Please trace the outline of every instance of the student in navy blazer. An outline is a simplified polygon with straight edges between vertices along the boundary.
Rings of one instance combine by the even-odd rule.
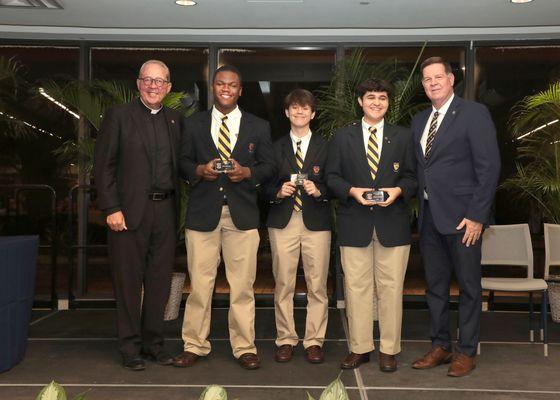
[[[373,78],[361,83],[356,89],[356,96],[364,114],[362,121],[340,128],[330,142],[327,166],[327,184],[333,196],[339,200],[336,216],[338,242],[340,249],[344,278],[346,309],[348,317],[350,354],[342,361],[341,367],[345,369],[356,368],[364,362],[369,361],[370,353],[374,348],[373,331],[374,314],[373,297],[377,296],[380,334],[379,357],[379,369],[384,372],[393,372],[397,370],[396,356],[401,350],[402,294],[411,241],[410,219],[408,201],[415,195],[417,187],[414,158],[410,133],[407,129],[390,124],[384,118],[387,111],[392,87],[388,82]],[[364,199],[363,194],[375,188],[383,191],[389,196],[385,201],[377,202]]]
[[[461,99],[453,93],[454,76],[450,64],[440,57],[433,57],[424,61],[421,67],[425,93],[431,101],[432,107],[416,115],[411,125],[417,162],[418,182],[420,244],[423,257],[427,287],[426,296],[431,315],[431,330],[432,350],[414,363],[413,367],[419,369],[429,368],[452,361],[448,374],[455,377],[467,375],[475,367],[474,360],[478,343],[481,306],[481,238],[483,227],[488,224],[500,169],[500,159],[494,124],[487,109],[481,104]],[[460,335],[455,354],[452,353],[448,324],[448,306],[451,277],[454,271],[460,287],[459,310],[459,321]]]
[[[271,205],[267,221],[273,261],[273,270],[275,281],[275,292],[274,297],[277,334],[275,359],[279,362],[289,361],[299,340],[295,327],[293,312],[293,303],[298,265],[301,256],[307,288],[307,310],[305,335],[303,339],[306,360],[311,363],[322,363],[324,359],[323,345],[327,326],[328,312],[327,280],[330,256],[331,224],[331,208],[328,200],[324,169],[327,157],[328,143],[324,138],[310,130],[310,123],[315,114],[315,98],[308,90],[296,89],[285,98],[285,113],[290,121],[291,131],[274,143],[274,151],[277,176],[267,185],[266,192]],[[298,187],[295,181],[298,173],[307,175]]]

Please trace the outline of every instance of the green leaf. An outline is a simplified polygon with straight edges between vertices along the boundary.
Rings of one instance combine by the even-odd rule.
[[[74,400],[86,400],[87,398],[86,394],[90,391],[88,390],[85,391],[76,395],[73,399]]]
[[[310,394],[310,393],[306,391],[307,395],[307,400],[315,400]]]
[[[348,394],[342,382],[338,376],[334,381],[330,383],[322,393],[319,400],[349,400]]]
[[[200,400],[227,400],[227,394],[226,390],[222,387],[218,385],[210,385],[205,388],[199,399]]]
[[[51,383],[45,386],[41,391],[36,398],[36,400],[65,400],[67,399],[65,391],[63,387],[57,383],[51,380]]]

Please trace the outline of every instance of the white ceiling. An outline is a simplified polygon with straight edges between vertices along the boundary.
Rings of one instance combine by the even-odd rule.
[[[173,0],[58,0],[64,6],[63,10],[18,8],[0,8],[0,34],[2,38],[31,39],[50,39],[121,40],[182,42],[271,42],[278,41],[301,42],[366,42],[444,40],[523,39],[529,38],[560,39],[560,0],[535,0],[530,4],[512,5],[509,0],[274,0],[199,0],[195,7],[182,7],[175,5]]]

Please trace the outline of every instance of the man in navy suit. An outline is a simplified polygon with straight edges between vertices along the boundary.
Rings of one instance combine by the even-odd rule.
[[[432,348],[425,356],[413,363],[412,368],[425,369],[451,362],[448,372],[448,376],[459,377],[469,374],[475,366],[474,359],[478,345],[481,307],[481,239],[483,228],[488,223],[500,169],[500,160],[495,128],[488,110],[481,104],[461,99],[453,93],[454,76],[450,64],[440,57],[432,57],[425,60],[421,66],[423,87],[432,104],[431,108],[417,114],[413,119],[411,127],[417,163],[418,184],[420,245],[423,257],[427,287],[426,296],[431,317],[431,334]],[[459,308],[459,320],[460,336],[455,353],[452,352],[448,327],[449,290],[453,271],[460,287]]]

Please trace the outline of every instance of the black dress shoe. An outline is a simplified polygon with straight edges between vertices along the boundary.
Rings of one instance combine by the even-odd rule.
[[[360,354],[351,352],[342,362],[340,366],[343,369],[354,369],[358,367],[363,363],[369,362],[370,358],[370,353],[366,353]]]
[[[146,366],[144,360],[140,357],[138,356],[134,356],[136,357],[125,357],[123,361],[123,367],[130,370],[135,371],[140,371],[144,370]]]
[[[160,351],[160,352],[156,354],[146,353],[143,354],[143,357],[148,360],[164,366],[172,365],[174,360],[172,356],[167,353],[163,351]]]

